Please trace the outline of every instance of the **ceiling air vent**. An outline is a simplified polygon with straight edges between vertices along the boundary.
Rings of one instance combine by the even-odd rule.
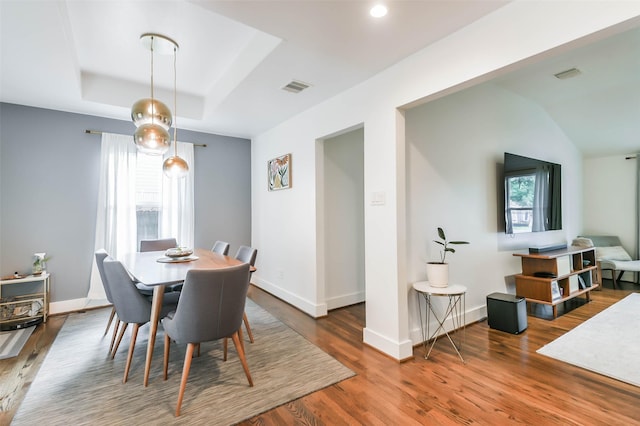
[[[555,77],[559,79],[566,79],[571,78],[577,76],[581,74],[581,71],[576,68],[572,68],[567,70],[554,74]]]
[[[282,88],[283,90],[288,91],[294,93],[298,93],[305,89],[306,89],[311,86],[310,85],[296,80],[292,80],[292,81],[283,87]]]

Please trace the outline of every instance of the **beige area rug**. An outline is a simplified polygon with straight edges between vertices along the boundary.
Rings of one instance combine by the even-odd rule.
[[[633,293],[538,350],[538,353],[557,359],[636,386],[640,386],[640,370],[637,363],[640,358],[640,333],[638,329],[640,325],[640,293]]]
[[[125,336],[114,361],[107,357],[110,336],[102,337],[110,309],[104,309],[71,315],[62,328],[25,398],[14,418],[13,425],[146,425],[192,424],[221,425],[234,424],[355,375],[352,371],[289,328],[248,299],[246,310],[256,341],[251,345],[245,333],[245,348],[254,386],[250,388],[231,340],[228,361],[222,361],[222,341],[202,343],[200,357],[193,360],[180,417],[174,417],[185,350],[185,345],[172,344],[168,380],[162,380],[162,366],[164,333],[159,329],[155,350],[149,386],[143,387],[144,362],[148,335],[148,324],[141,328],[128,383],[122,384],[129,333]]]

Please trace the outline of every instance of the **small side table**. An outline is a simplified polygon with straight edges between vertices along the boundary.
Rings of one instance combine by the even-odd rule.
[[[0,280],[0,329],[1,331],[17,328],[22,328],[26,324],[41,317],[43,322],[47,321],[49,309],[50,274],[46,271],[39,275],[32,275],[15,278]],[[17,316],[13,313],[20,312]],[[11,296],[10,300],[7,296]]]
[[[426,353],[425,358],[427,360],[437,340],[439,331],[443,331],[464,364],[465,362],[462,353],[463,344],[466,337],[465,331],[466,321],[466,302],[465,298],[467,289],[465,286],[456,284],[445,287],[434,287],[430,285],[428,281],[414,282],[413,287],[419,294],[423,296],[426,304],[425,320],[423,320],[420,301],[418,298],[418,308],[423,338],[423,343]],[[443,315],[438,317],[438,311],[433,307],[432,298],[435,297],[448,297],[448,304]],[[457,344],[444,326],[445,321],[450,318],[453,324],[453,331],[462,329],[462,337]],[[430,320],[432,314],[439,325],[433,333],[430,332]],[[433,339],[430,346],[427,352],[427,341]],[[426,321],[426,331],[424,324]]]

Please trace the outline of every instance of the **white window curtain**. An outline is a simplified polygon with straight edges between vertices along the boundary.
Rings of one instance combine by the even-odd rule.
[[[535,180],[535,184],[532,216],[532,229],[534,232],[539,231],[545,231],[549,228],[547,222],[548,214],[549,172],[546,166],[536,169]]]
[[[192,143],[188,143],[178,142],[177,150],[180,157],[186,161],[189,167],[189,171],[186,177],[181,179],[170,179],[163,175],[162,190],[162,203],[160,211],[159,226],[159,232],[160,238],[168,238],[175,237],[180,246],[194,248],[194,147]],[[171,148],[165,158],[175,154]]]
[[[511,203],[511,189],[510,180],[514,176],[505,175],[504,180],[504,191],[505,197],[504,201],[505,207],[505,225],[506,227],[505,232],[508,234],[513,234],[513,213]]]
[[[100,180],[99,182],[95,239],[95,250],[103,248],[113,257],[136,250],[136,237],[137,233],[136,220],[135,184],[137,157],[136,149],[132,136],[102,133],[101,149]],[[87,298],[91,300],[97,300],[106,299],[102,283],[93,257],[90,286]]]
[[[136,194],[137,151],[132,136],[102,133],[100,177],[96,223],[95,250],[104,248],[114,259],[125,253],[137,251]],[[175,237],[181,246],[194,247],[194,158],[193,144],[178,142],[178,154],[189,164],[189,174],[183,179],[170,179],[162,175],[162,200],[159,221],[158,238]],[[87,297],[91,300],[103,300],[107,298],[93,257],[89,291]]]

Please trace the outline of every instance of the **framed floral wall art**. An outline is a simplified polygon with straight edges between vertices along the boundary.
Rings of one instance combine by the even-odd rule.
[[[291,154],[286,154],[268,161],[268,190],[272,191],[291,188]]]

